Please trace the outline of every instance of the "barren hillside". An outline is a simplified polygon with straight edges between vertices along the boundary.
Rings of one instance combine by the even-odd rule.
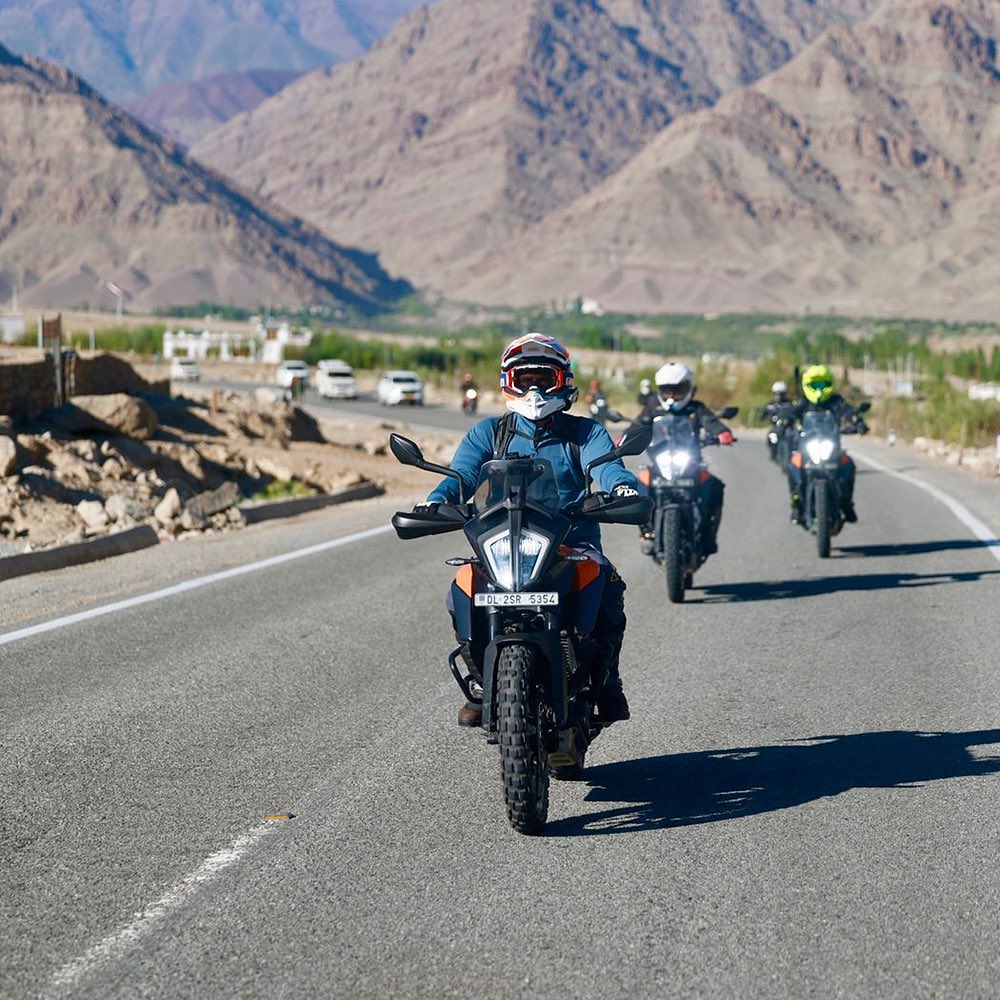
[[[619,169],[671,120],[709,105],[724,90],[779,65],[828,24],[864,14],[874,0],[732,0],[695,4],[622,0],[606,5],[587,0],[572,4],[551,0],[445,0],[411,13],[397,28],[357,62],[307,76],[248,114],[240,116],[195,146],[193,153],[252,189],[296,210],[333,237],[379,252],[389,267],[437,290],[460,288],[470,268],[501,243],[592,188]]]
[[[288,213],[254,200],[218,175],[186,157],[175,144],[160,139],[65,70],[33,58],[21,59],[0,47],[0,295],[6,295],[16,281],[27,304],[68,305],[100,301],[105,280],[113,280],[127,292],[130,307],[215,301],[255,306],[266,301],[290,306],[338,302],[374,309],[406,290],[405,284],[391,280],[371,256],[339,246]]]
[[[873,312],[901,311],[975,318],[996,315],[1000,261],[996,222],[1000,213],[1000,79],[996,48],[1000,17],[999,0],[889,0],[867,23],[832,28],[788,65],[746,89],[724,97],[716,107],[673,123],[618,175],[503,250],[462,292],[469,297],[496,302],[547,300],[575,289],[617,308],[698,310],[850,307]]]

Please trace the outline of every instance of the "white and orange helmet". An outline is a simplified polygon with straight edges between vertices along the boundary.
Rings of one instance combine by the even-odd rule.
[[[509,344],[501,357],[500,390],[508,409],[533,421],[539,421],[571,406],[578,396],[567,350],[553,338],[533,331]]]

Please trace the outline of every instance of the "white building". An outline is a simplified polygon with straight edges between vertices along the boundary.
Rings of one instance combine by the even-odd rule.
[[[10,312],[8,313],[0,313],[0,341],[7,343],[15,343],[24,337],[26,330],[24,315],[18,312]]]
[[[235,356],[246,356],[267,363],[279,364],[284,358],[285,345],[306,346],[311,342],[312,334],[309,330],[292,331],[287,323],[258,323],[250,333],[234,334],[228,331],[213,332],[206,330],[190,332],[183,329],[176,331],[165,331],[163,341],[163,357],[169,359],[178,356],[204,361],[210,353],[222,360],[230,360]]]
[[[968,397],[973,400],[1000,400],[1000,384],[994,383],[971,383],[968,388]]]

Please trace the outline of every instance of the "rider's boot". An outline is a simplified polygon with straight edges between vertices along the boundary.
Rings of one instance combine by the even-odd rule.
[[[849,523],[857,523],[858,517],[852,500],[844,501],[843,508],[843,516],[845,521]]]
[[[801,499],[798,494],[793,494],[791,498],[790,517],[791,524],[796,525],[800,524],[802,519]]]
[[[609,676],[603,686],[597,700],[598,718],[605,726],[617,721],[624,721],[630,718],[629,706],[623,690],[621,678]]]
[[[458,725],[464,727],[479,727],[482,723],[482,706],[481,702],[474,702],[468,701],[458,710]]]
[[[655,550],[655,541],[651,525],[648,523],[640,527],[640,550],[643,555],[652,555]]]

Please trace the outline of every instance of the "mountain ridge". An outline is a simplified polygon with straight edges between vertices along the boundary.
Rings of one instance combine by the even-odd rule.
[[[412,12],[356,62],[307,75],[251,112],[239,116],[192,147],[193,154],[235,178],[251,190],[300,210],[312,223],[342,240],[379,251],[388,266],[422,285],[447,293],[495,247],[595,186],[620,168],[669,122],[709,104],[718,88],[700,69],[700,89],[691,84],[678,45],[645,46],[659,21],[652,15],[677,3],[616,2],[618,21],[596,0],[514,0],[503,8],[491,0],[444,0]],[[782,6],[807,11],[816,25],[839,19],[839,7],[866,11],[874,0],[833,0],[808,3],[789,0],[705,0],[712,11],[738,10],[741,16]],[[695,19],[688,33],[711,49],[716,22]],[[647,16],[640,24],[624,23],[627,10]],[[739,63],[740,39],[729,39],[733,62]],[[760,21],[760,34],[771,39],[767,23]],[[794,48],[795,37],[774,42]]]
[[[85,82],[64,68],[33,57],[20,57],[0,45],[0,272],[9,284],[18,283],[23,301],[49,305],[76,304],[82,294],[94,294],[92,275],[116,281],[136,304],[153,305],[215,301],[257,305],[264,301],[311,304],[334,301],[369,310],[407,291],[408,285],[389,278],[371,255],[340,246],[280,208],[261,204],[104,99]]]
[[[620,172],[501,251],[456,293],[486,301],[538,301],[580,291],[614,308],[702,310],[853,307],[986,314],[996,306],[997,238],[976,217],[997,217],[1000,192],[996,165],[1000,147],[1000,90],[995,43],[1000,7],[995,0],[888,2],[868,22],[831,28],[790,63],[751,86],[723,97],[714,107],[674,122]],[[516,266],[526,255],[533,260],[530,275]],[[571,247],[601,248],[578,254]]]

